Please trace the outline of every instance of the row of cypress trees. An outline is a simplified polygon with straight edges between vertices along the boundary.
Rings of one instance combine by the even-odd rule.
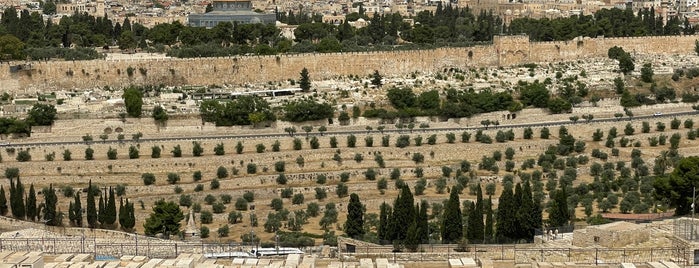
[[[95,196],[98,191],[98,189],[92,187],[91,180],[88,185],[86,210],[85,208],[87,223],[89,228],[98,228],[114,229],[117,225],[117,220],[122,229],[127,230],[132,230],[135,225],[134,205],[127,198],[125,202],[123,198],[120,199],[119,210],[117,214],[117,211],[114,191],[110,186],[109,190],[99,197],[99,203],[95,202]],[[83,218],[82,213],[83,211],[79,194],[76,194],[75,199],[69,206],[69,218],[73,226],[83,226]],[[107,196],[106,200],[102,197]]]
[[[403,185],[399,194],[394,201],[393,207],[385,203],[381,204],[379,218],[379,225],[377,233],[378,239],[383,242],[390,241],[402,241],[405,246],[411,250],[415,250],[419,244],[429,240],[429,229],[427,211],[428,204],[424,201],[419,204],[415,204],[413,195],[407,185]]]
[[[51,185],[41,191],[44,197],[44,203],[37,204],[36,192],[32,183],[27,194],[25,194],[24,186],[21,182],[19,175],[7,177],[10,181],[10,190],[9,207],[4,187],[0,185],[0,215],[6,216],[9,211],[14,218],[33,221],[40,220],[44,221],[48,225],[55,226],[60,225],[60,216],[57,212],[57,197]]]
[[[9,177],[10,183],[9,208],[8,201],[4,188],[0,185],[0,215],[6,216],[9,211],[13,217],[18,219],[34,221],[40,220],[50,226],[58,226],[62,225],[63,213],[57,209],[58,198],[52,185],[42,190],[42,194],[44,197],[44,203],[37,204],[36,192],[32,183],[28,192],[25,196],[25,189],[18,175]],[[108,192],[100,196],[99,201],[99,211],[95,200],[95,196],[99,190],[93,187],[90,180],[88,188],[86,215],[88,227],[93,228],[107,228],[112,229],[116,228],[117,218],[122,229],[127,230],[131,230],[135,225],[134,205],[127,199],[121,198],[118,219],[114,190],[110,187]],[[74,196],[74,201],[70,201],[68,215],[71,225],[83,227],[83,210],[79,191]],[[102,196],[107,196],[106,201]]]
[[[535,230],[542,227],[542,208],[540,203],[533,198],[530,183],[527,181],[523,183],[517,183],[514,187],[509,183],[505,183],[504,189],[498,201],[497,213],[492,210],[492,195],[484,201],[481,188],[477,189],[475,202],[466,202],[463,211],[458,190],[452,189],[449,199],[446,203],[439,227],[443,243],[459,243],[466,240],[470,243],[514,242],[523,240],[530,241],[534,238]],[[392,207],[385,203],[381,204],[377,234],[381,242],[389,242],[400,243],[410,250],[416,250],[418,245],[429,241],[429,229],[427,211],[428,205],[426,201],[415,204],[413,197],[408,186],[404,185],[401,190]]]

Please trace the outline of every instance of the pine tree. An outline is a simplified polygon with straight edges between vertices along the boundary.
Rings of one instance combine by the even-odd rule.
[[[56,226],[60,225],[61,221],[59,214],[57,212],[57,196],[54,189],[53,189],[51,184],[48,189],[43,190],[44,199],[43,218],[46,222],[46,225],[52,226]]]
[[[501,195],[498,200],[499,200],[498,208],[496,218],[496,234],[499,240],[504,240],[513,238],[513,231],[515,224],[514,222],[515,220],[513,216],[516,214],[516,205],[514,200],[513,195],[511,184],[506,184]]]
[[[442,224],[441,229],[443,243],[447,244],[450,243],[456,243],[462,238],[463,234],[463,227],[459,196],[458,195],[458,191],[451,189],[450,197],[447,203],[444,211]]]
[[[103,224],[108,228],[113,229],[117,219],[117,212],[114,193],[114,191],[110,186],[108,194],[108,199],[105,204],[106,215],[104,216],[104,220]]]
[[[350,195],[350,199],[347,208],[347,220],[345,223],[344,230],[346,235],[351,238],[361,238],[364,234],[364,222],[363,211],[364,209],[362,203],[361,203],[357,194],[354,193]]]
[[[89,228],[96,228],[97,226],[97,222],[98,218],[96,206],[94,193],[92,187],[91,181],[90,179],[88,186],[88,191],[86,205],[86,211],[87,221]]]
[[[7,200],[4,188],[0,184],[0,215],[4,216],[7,215],[8,209]]]
[[[492,197],[489,197],[488,201],[485,205],[486,213],[485,225],[484,230],[484,243],[488,243],[492,240],[494,232],[493,227],[493,218],[492,201]]]
[[[26,200],[26,213],[27,219],[31,221],[35,221],[37,217],[37,213],[36,196],[35,190],[33,184],[30,184],[30,187],[28,195]]]

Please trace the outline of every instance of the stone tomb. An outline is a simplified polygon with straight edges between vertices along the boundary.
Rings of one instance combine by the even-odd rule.
[[[597,226],[591,226],[584,229],[576,230],[574,231],[572,244],[575,246],[582,247],[599,246],[611,248],[622,247],[629,245],[636,244],[648,241],[650,237],[650,232],[642,226],[637,224],[626,222],[616,222]]]

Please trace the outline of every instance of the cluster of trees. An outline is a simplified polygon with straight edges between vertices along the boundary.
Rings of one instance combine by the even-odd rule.
[[[679,216],[691,213],[693,208],[695,212],[699,211],[693,203],[693,194],[694,188],[699,182],[699,171],[696,169],[699,168],[699,157],[693,156],[681,159],[671,174],[660,176],[654,181],[653,186],[658,197],[666,198],[675,209],[675,214]]]
[[[500,197],[496,215],[492,208],[492,196],[484,201],[480,185],[475,184],[476,202],[465,201],[462,206],[459,200],[459,194],[461,190],[456,187],[452,188],[449,199],[444,205],[442,213],[442,207],[439,203],[432,204],[432,215],[428,216],[429,205],[425,200],[416,204],[408,186],[403,185],[392,207],[385,203],[381,205],[377,228],[377,234],[379,242],[405,246],[409,251],[415,251],[420,243],[427,243],[431,239],[436,239],[441,236],[442,243],[485,243],[515,241],[532,241],[535,229],[542,227],[542,209],[539,201],[532,196],[532,190],[528,181],[524,181],[524,187],[519,182],[514,188],[512,183],[505,183],[503,193]],[[357,228],[352,228],[350,237],[361,237],[365,233]],[[345,226],[354,226],[358,224],[358,220],[349,217]],[[489,194],[494,193],[494,189],[488,189]],[[436,219],[432,224],[428,220],[432,218]]]
[[[513,112],[518,111],[525,107],[547,108],[553,113],[562,113],[570,111],[573,103],[580,103],[583,97],[587,96],[588,91],[582,83],[574,87],[568,83],[558,96],[551,96],[548,86],[550,82],[541,83],[537,81],[530,83],[520,81],[515,90],[520,93],[517,101],[511,92],[493,92],[487,89],[476,93],[473,89],[465,90],[447,89],[443,100],[437,90],[427,91],[417,95],[409,88],[399,88],[395,87],[388,90],[387,96],[395,111],[390,111],[383,109],[369,109],[364,112],[364,117],[376,117],[384,119],[407,118],[417,116],[442,116],[448,118],[470,117],[475,114],[507,110]]]
[[[359,12],[346,15],[346,20],[339,25],[320,23],[318,19],[313,22],[307,21],[300,21],[293,13],[288,16],[280,15],[280,21],[291,23],[298,23],[299,27],[294,32],[297,44],[291,49],[301,52],[317,51],[322,52],[332,52],[364,50],[372,46],[396,45],[399,38],[415,44],[425,45],[444,44],[470,44],[475,41],[491,41],[493,35],[499,33],[503,21],[491,12],[483,11],[477,14],[472,13],[469,8],[460,8],[449,5],[445,7],[440,3],[434,12],[426,11],[420,12],[413,18],[415,22],[415,28],[403,20],[406,18],[397,13],[389,14],[375,14],[370,19],[361,7]],[[361,18],[370,22],[365,28],[356,29],[348,24]]]
[[[19,13],[13,8],[4,9],[0,22],[0,51],[13,59],[22,59],[28,56],[35,59],[60,58],[71,60],[95,59],[102,56],[90,48],[116,44],[122,49],[138,48],[163,52],[168,47],[168,55],[176,57],[212,57],[249,54],[268,55],[280,53],[359,51],[381,49],[395,49],[399,39],[410,42],[397,47],[403,49],[449,45],[468,45],[478,42],[491,41],[494,35],[502,32],[503,20],[490,11],[474,14],[468,7],[462,8],[439,4],[434,12],[422,11],[412,18],[417,22],[412,26],[404,21],[404,17],[397,13],[389,14],[375,14],[370,18],[361,7],[358,13],[347,14],[345,21],[339,25],[323,23],[319,14],[278,14],[278,21],[299,25],[294,33],[297,40],[289,40],[280,36],[280,30],[274,24],[235,24],[227,22],[221,23],[211,29],[186,26],[178,22],[159,24],[149,29],[138,23],[132,23],[128,17],[121,22],[115,22],[106,16],[95,17],[85,13],[77,13],[63,18],[56,25],[50,21],[44,22],[40,14],[24,10]],[[684,23],[673,17],[664,26],[662,17],[656,15],[653,8],[641,10],[636,16],[630,9],[618,9],[602,10],[592,15],[552,19],[514,19],[506,31],[515,34],[526,33],[536,41],[567,40],[580,36],[632,36],[694,34],[694,29],[685,19]],[[356,29],[348,24],[361,18],[370,22],[367,27]],[[55,14],[55,4],[50,1],[44,4],[44,14]],[[79,49],[69,49],[73,44]]]
[[[247,125],[255,125],[267,121],[276,120],[276,116],[272,111],[267,101],[258,96],[253,96],[246,95],[239,96],[235,99],[226,103],[222,103],[216,100],[205,100],[200,105],[200,112],[203,120],[209,122],[214,122],[218,126]]]
[[[572,16],[565,18],[550,19],[546,18],[539,19],[523,18],[514,19],[508,26],[507,31],[512,34],[527,33],[532,41],[570,40],[579,36],[594,37],[600,36],[611,37],[621,37],[663,35],[694,34],[695,30],[686,18],[682,23],[677,17],[670,18],[667,23],[663,24],[663,17],[656,14],[654,8],[642,9],[635,16],[630,8],[622,9],[617,8],[600,10],[593,15],[577,16]]]
[[[334,114],[334,108],[330,104],[318,102],[312,99],[304,99],[302,100],[292,101],[283,105],[282,109],[284,113],[283,119],[289,121],[293,122],[314,121],[312,120],[328,119],[332,118]]]
[[[620,61],[619,62],[619,69],[622,73],[627,74],[633,71],[635,68],[634,60],[629,53],[623,50],[623,48],[615,46],[608,50],[608,58]]]
[[[117,227],[117,220],[119,225],[124,230],[129,231],[133,229],[135,225],[135,218],[133,205],[127,198],[124,204],[124,198],[120,199],[120,204],[118,214],[117,210],[114,191],[111,186],[108,190],[101,194],[99,189],[92,185],[90,180],[88,185],[85,211],[88,228],[98,228],[113,229]],[[75,201],[70,202],[69,207],[69,220],[73,226],[83,226],[83,210],[79,194],[75,194]],[[99,202],[95,202],[96,195],[99,195]]]
[[[36,192],[33,184],[31,184],[28,193],[25,192],[25,188],[21,182],[19,174],[19,169],[15,168],[7,168],[5,172],[5,177],[10,180],[10,190],[9,207],[13,217],[19,219],[25,219],[33,221],[42,220],[48,225],[55,226],[60,226],[62,219],[62,215],[56,211],[57,202],[57,198],[54,190],[52,186],[42,189],[41,193],[44,197],[44,203],[37,204]],[[6,215],[8,211],[7,200],[4,189],[0,186],[0,214]]]
[[[87,193],[86,206],[83,210],[79,192],[64,189],[64,195],[75,199],[69,203],[68,217],[71,226],[83,227],[83,216],[87,221],[88,227],[114,229],[117,225],[117,218],[122,229],[127,231],[132,230],[135,225],[135,218],[133,204],[128,201],[121,200],[118,216],[116,207],[114,190],[110,187],[108,192],[101,195],[99,189],[89,182]],[[6,168],[5,177],[10,180],[9,207],[4,188],[0,187],[0,214],[4,216],[11,211],[12,217],[23,220],[36,221],[40,220],[50,226],[61,226],[65,215],[57,209],[58,198],[55,190],[52,186],[42,189],[40,194],[44,195],[44,202],[38,204],[34,185],[30,184],[28,193],[21,182],[19,168]],[[99,203],[95,201],[95,195],[100,195]]]
[[[420,243],[428,242],[430,230],[428,223],[427,209],[428,209],[426,202],[415,204],[413,195],[407,185],[402,185],[399,195],[396,198],[392,207],[384,202],[380,207],[379,222],[377,229],[377,235],[379,240],[384,243],[388,243],[392,242],[404,245],[410,250],[415,251]]]
[[[520,93],[519,98],[521,102],[521,107],[526,107],[547,108],[553,113],[560,113],[569,112],[573,106],[570,100],[579,98],[580,94],[572,87],[567,90],[561,90],[560,96],[551,96],[548,87],[549,83],[547,82],[541,83],[537,81],[530,83],[520,81],[517,86],[517,89]],[[566,95],[563,93],[569,93]]]
[[[72,50],[68,48],[73,44],[79,47],[91,47],[109,45],[113,43],[122,31],[122,27],[118,22],[115,26],[107,16],[96,18],[85,13],[77,13],[69,17],[62,17],[59,23],[55,24],[50,20],[45,22],[40,14],[36,12],[31,13],[27,10],[23,10],[18,14],[15,8],[8,7],[3,12],[0,22],[0,48],[6,55],[10,55],[12,59],[23,59],[28,56],[34,59],[59,58],[74,60],[94,59],[101,56],[92,49]],[[127,19],[128,27],[130,31],[131,26]]]
[[[54,105],[38,103],[33,105],[28,114],[26,119],[6,118],[0,118],[0,134],[16,134],[29,136],[31,132],[31,126],[41,126],[52,125],[58,115]]]
[[[277,117],[267,101],[258,96],[239,96],[230,102],[222,103],[216,100],[209,100],[203,101],[200,105],[200,112],[203,120],[207,122],[214,122],[218,126],[247,125],[256,125],[263,122],[276,120]],[[293,122],[299,122],[333,118],[334,114],[334,109],[330,104],[318,102],[312,99],[302,99],[288,102],[281,107],[283,114],[282,119]]]
[[[440,5],[435,12],[421,11],[415,18],[417,27],[411,27],[399,13],[373,16],[370,20],[365,13],[348,15],[347,21],[338,26],[321,22],[321,16],[282,14],[278,16],[281,21],[300,25],[295,31],[296,41],[280,37],[280,31],[274,24],[245,24],[221,23],[210,29],[186,26],[178,22],[160,24],[149,29],[138,23],[131,23],[128,17],[122,22],[114,22],[107,17],[95,17],[85,13],[76,13],[69,17],[63,17],[58,24],[43,21],[39,13],[25,10],[18,14],[14,7],[4,10],[0,27],[0,48],[5,47],[12,50],[2,55],[9,55],[14,59],[22,59],[27,55],[37,59],[60,57],[71,60],[92,59],[102,56],[91,49],[66,49],[73,45],[83,48],[118,44],[121,49],[131,49],[135,48],[161,50],[166,46],[174,47],[167,54],[177,57],[208,57],[246,54],[251,53],[262,55],[291,52],[325,52],[356,51],[396,45],[399,38],[418,44],[442,44],[492,40],[493,35],[499,32],[502,20],[490,12],[473,13],[469,10]],[[361,29],[352,28],[348,22],[358,20],[361,16],[370,21],[369,26]],[[44,13],[55,14],[55,5],[47,4]]]
[[[443,100],[438,91],[434,90],[427,91],[417,95],[409,88],[399,88],[395,87],[387,90],[387,96],[390,102],[397,111],[390,111],[383,109],[369,109],[364,111],[363,116],[371,118],[377,117],[383,119],[407,118],[417,116],[443,116],[447,118],[469,117],[475,114],[496,111],[507,110],[517,105],[510,93],[506,92],[495,93],[487,90],[476,92],[472,90],[464,91],[451,88],[446,91],[446,95]]]

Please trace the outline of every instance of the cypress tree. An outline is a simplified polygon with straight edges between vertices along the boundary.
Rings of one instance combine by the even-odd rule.
[[[404,241],[404,245],[409,251],[413,252],[417,251],[420,242],[419,240],[420,232],[417,221],[417,218],[414,219],[408,223],[404,223],[409,226],[408,227]],[[416,217],[418,217],[420,208],[419,204],[413,208],[415,212]]]
[[[444,211],[442,224],[441,229],[443,243],[456,243],[462,238],[463,234],[463,227],[459,196],[458,195],[458,191],[451,189],[450,197],[448,201]]]
[[[401,191],[394,204],[392,221],[395,223],[392,225],[391,240],[404,240],[406,237],[405,226],[415,221],[414,199],[409,187],[406,185],[401,186]]]
[[[466,235],[469,241],[475,242],[483,240],[484,234],[483,214],[483,210],[482,191],[479,184],[477,191],[477,197],[476,202],[472,210],[470,211],[468,219],[467,233]]]
[[[8,209],[7,199],[4,188],[0,184],[0,215],[4,216],[7,215]]]
[[[526,227],[525,226],[525,222],[522,222],[523,216],[520,215],[522,211],[522,207],[525,205],[521,203],[523,200],[523,195],[521,185],[520,183],[516,183],[513,198],[514,202],[513,203],[514,214],[511,214],[510,218],[514,218],[513,222],[513,227],[510,238],[517,240],[525,236],[524,235]]]
[[[103,224],[108,228],[114,228],[117,218],[117,212],[114,193],[113,189],[110,186],[108,194],[108,199],[105,204],[105,209],[106,213],[104,217],[104,221]]]
[[[10,186],[10,201],[12,212],[13,217],[20,219],[24,219],[25,217],[24,193],[24,189],[22,185],[19,177],[17,177],[15,182],[14,180],[10,180],[11,185]]]
[[[92,187],[91,181],[90,179],[88,186],[88,191],[86,205],[86,213],[87,221],[89,228],[96,228],[97,226],[97,222],[98,218],[96,205],[95,202],[95,198],[94,193]]]
[[[493,227],[493,218],[492,201],[492,197],[490,197],[485,205],[486,215],[484,231],[484,243],[488,243],[492,240],[494,232]]]
[[[124,227],[127,220],[128,214],[128,209],[125,209],[125,207],[123,202],[123,198],[124,197],[120,198],[120,203],[119,207],[118,216],[119,225],[120,225],[122,229],[126,230],[125,227]]]
[[[410,223],[405,236],[404,245],[409,251],[413,252],[417,251],[417,249],[419,245],[419,231],[417,225],[415,221],[411,222],[413,223]]]
[[[567,225],[569,221],[570,217],[567,204],[567,194],[564,186],[554,194],[554,199],[550,201],[549,213],[549,225],[552,227],[557,227]]]
[[[388,234],[389,230],[390,220],[389,216],[392,215],[392,211],[391,206],[383,202],[380,207],[379,224],[379,226],[377,231],[377,235],[380,242],[382,244],[387,240],[389,240]]]
[[[43,208],[44,213],[43,217],[46,222],[46,225],[52,226],[56,226],[60,225],[60,220],[56,209],[57,205],[57,197],[54,190],[51,184],[48,189],[44,189],[43,193],[44,197],[44,210]]]
[[[9,195],[10,199],[10,204],[11,212],[13,217],[17,217],[16,214],[16,200],[15,185],[13,180],[11,178],[10,181],[10,191]]]
[[[419,234],[419,239],[421,243],[429,242],[429,227],[427,210],[429,205],[427,201],[426,200],[422,200],[419,208],[419,212],[416,220]]]
[[[75,197],[75,202],[74,200],[73,205],[74,219],[70,220],[73,221],[75,226],[82,227],[82,207],[80,198],[80,194],[81,193],[77,192],[74,197]]]
[[[363,206],[359,199],[359,196],[354,193],[350,195],[350,199],[347,208],[347,220],[345,223],[344,230],[346,235],[351,238],[361,238],[364,234],[364,229]]]
[[[72,226],[75,226],[75,220],[74,205],[73,201],[70,201],[69,204],[68,217],[70,222]]]
[[[127,228],[125,229],[130,230],[134,228],[135,224],[135,215],[134,204],[127,199],[125,207],[128,211],[127,215],[127,219],[128,219],[124,225],[124,228]]]
[[[98,207],[99,208],[98,215],[98,220],[102,229],[103,228],[105,227],[106,220],[105,218],[107,214],[103,197],[106,193],[100,195]]]
[[[536,228],[540,228],[540,226],[537,226],[535,218],[537,212],[532,196],[531,188],[529,182],[525,182],[524,186],[521,191],[521,199],[519,202],[520,205],[517,212],[517,220],[521,226],[521,231],[518,237],[520,239],[525,239],[530,242],[533,239],[535,230]]]
[[[499,198],[499,202],[496,217],[496,234],[498,238],[504,240],[508,238],[512,238],[512,232],[515,225],[514,222],[515,220],[513,216],[516,212],[515,206],[516,206],[513,195],[511,184],[505,184],[502,194]]]
[[[37,217],[37,213],[36,196],[35,190],[33,184],[30,184],[30,187],[28,195],[26,200],[26,213],[27,219],[31,221],[35,221]]]

